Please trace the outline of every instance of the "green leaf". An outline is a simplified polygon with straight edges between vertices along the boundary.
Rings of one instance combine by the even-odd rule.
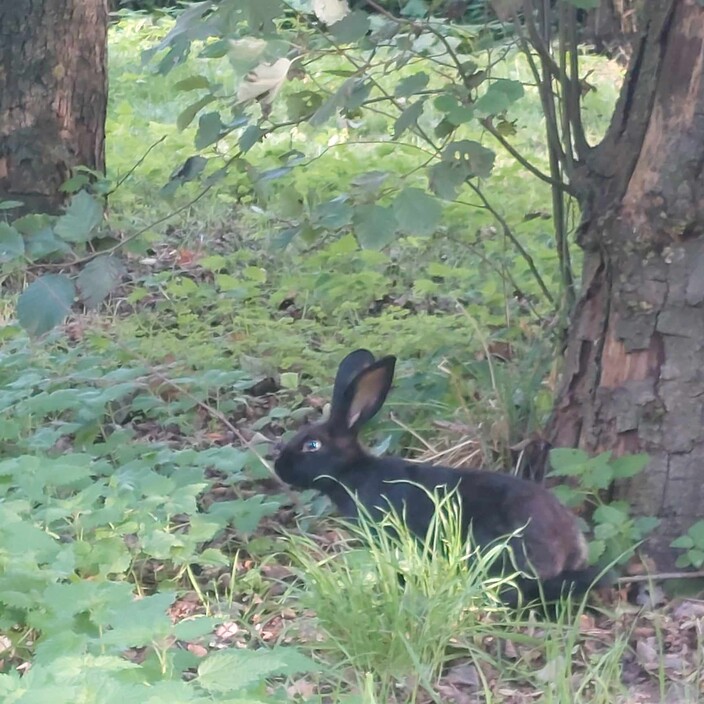
[[[20,233],[12,226],[4,222],[0,222],[0,263],[8,262],[23,256],[25,251],[24,241]]]
[[[223,127],[219,112],[210,112],[203,115],[199,118],[199,124],[195,139],[195,145],[196,149],[202,149],[217,141],[220,137]]]
[[[687,557],[691,565],[697,569],[701,568],[704,564],[704,551],[699,549],[692,549],[687,551]]]
[[[0,201],[0,211],[9,210],[21,207],[25,204],[21,201],[11,200]]]
[[[393,210],[387,207],[375,204],[371,205],[360,205],[355,209],[353,219],[354,231],[360,246],[366,249],[379,250],[396,240],[397,223]]]
[[[217,652],[207,657],[199,666],[197,684],[211,693],[223,693],[243,691],[261,683],[265,678],[275,675],[288,675],[298,673],[319,671],[320,667],[292,647],[278,647],[271,650],[264,649],[256,650],[231,650]]]
[[[490,116],[505,112],[510,106],[524,95],[523,85],[519,81],[504,79],[496,79],[489,86],[485,94],[477,100],[474,106],[475,112],[485,116]]]
[[[417,121],[422,115],[426,99],[422,98],[421,99],[410,105],[406,108],[404,110],[395,122],[394,127],[393,139],[396,140],[408,129],[416,125]]]
[[[316,226],[323,227],[327,229],[336,230],[348,226],[352,223],[353,211],[351,205],[347,202],[347,198],[344,194],[335,198],[320,204],[315,210],[313,214],[313,219]]]
[[[469,140],[461,140],[449,143],[442,152],[442,160],[455,166],[469,177],[488,178],[491,174],[496,156],[494,152],[475,141]]]
[[[420,71],[410,76],[403,78],[396,86],[394,93],[397,97],[408,97],[417,93],[425,88],[429,81],[429,75],[423,71]]]
[[[692,525],[689,529],[688,534],[693,540],[695,545],[699,548],[704,548],[704,520],[700,520]]]
[[[58,274],[49,274],[39,278],[24,290],[18,299],[17,308],[17,313],[20,324],[30,335],[37,336],[47,332],[57,325],[61,323],[70,312],[75,295],[75,287],[73,283],[67,276]]]
[[[670,547],[680,549],[689,549],[694,547],[694,542],[692,538],[688,535],[684,535],[677,538],[670,543]]]
[[[209,89],[211,85],[209,79],[203,75],[193,75],[181,80],[174,84],[174,89],[178,91],[189,91],[201,89]]]
[[[309,117],[319,109],[323,100],[321,94],[310,90],[304,90],[286,96],[287,109],[289,119],[294,120],[301,120]]]
[[[618,458],[611,460],[611,467],[614,478],[629,478],[641,472],[647,465],[650,457],[646,454],[633,454],[631,455],[624,455]]]
[[[590,459],[589,455],[582,450],[570,448],[555,448],[550,451],[549,455],[550,463],[553,469],[549,474],[552,476],[581,476]]]
[[[177,128],[182,131],[191,123],[200,110],[215,100],[215,96],[211,94],[208,94],[184,109],[177,118]]]
[[[597,562],[604,554],[606,550],[606,545],[605,541],[601,540],[592,540],[588,545],[588,560],[589,564],[596,564]]]
[[[593,517],[595,522],[619,526],[625,524],[629,519],[628,514],[623,510],[612,505],[605,504],[598,507],[594,512]]]
[[[244,3],[247,11],[247,17],[250,33],[255,36],[261,35],[272,34],[275,30],[274,20],[283,14],[284,10],[283,4],[278,0],[255,0],[252,2]]]
[[[406,188],[399,193],[393,204],[393,210],[400,229],[406,234],[427,237],[434,233],[440,223],[442,215],[442,208],[437,199],[418,188]]]
[[[244,130],[239,140],[239,148],[245,153],[251,149],[255,144],[259,142],[266,132],[255,125],[251,125]]]
[[[370,28],[370,20],[367,13],[359,10],[355,10],[330,26],[329,31],[340,43],[347,44],[353,43],[364,37]]]
[[[101,255],[87,263],[78,276],[77,282],[81,299],[89,309],[97,308],[109,293],[117,286],[125,272],[125,266],[119,258],[109,255]]]
[[[66,211],[57,221],[54,227],[54,231],[63,241],[74,243],[86,242],[90,240],[93,231],[101,222],[103,215],[103,208],[100,202],[85,191],[81,191],[72,197],[71,201]]]

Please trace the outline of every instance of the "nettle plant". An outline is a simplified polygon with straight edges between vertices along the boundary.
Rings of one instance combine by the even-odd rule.
[[[615,482],[631,478],[644,470],[649,458],[646,454],[624,455],[616,458],[608,451],[592,457],[580,449],[559,448],[551,450],[550,459],[552,469],[549,476],[572,479],[574,483],[561,485],[554,488],[555,494],[569,506],[587,506],[591,508],[591,518],[594,525],[593,538],[590,542],[590,561],[604,564],[615,563],[623,564],[633,555],[638,545],[658,524],[658,519],[650,516],[634,517],[627,501],[606,501],[603,496]]]

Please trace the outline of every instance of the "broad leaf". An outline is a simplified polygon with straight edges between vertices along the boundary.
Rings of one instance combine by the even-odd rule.
[[[197,683],[207,691],[215,693],[225,693],[242,691],[260,683],[263,679],[270,676],[319,671],[320,667],[292,647],[280,647],[270,650],[266,649],[254,650],[231,650],[216,652],[208,657],[199,665]]]
[[[395,89],[394,94],[398,97],[408,97],[414,95],[425,88],[429,81],[429,75],[422,71],[401,79]]]
[[[125,267],[121,260],[114,256],[102,255],[87,263],[78,276],[77,281],[81,299],[88,308],[96,308],[115,287],[120,281],[125,271]]]
[[[23,239],[20,233],[12,226],[4,222],[0,222],[0,263],[8,262],[19,258],[24,255],[25,247]]]
[[[393,136],[394,140],[398,139],[404,131],[414,126],[423,113],[425,99],[421,98],[421,99],[407,107],[401,114],[394,124],[394,132]]]
[[[101,222],[103,215],[103,208],[100,202],[85,191],[81,191],[73,196],[67,210],[57,221],[54,227],[54,231],[63,241],[74,243],[86,242],[90,240],[94,230]]]
[[[211,94],[208,94],[184,109],[179,115],[176,122],[178,130],[184,130],[193,120],[200,110],[215,100],[215,96]]]
[[[330,31],[333,35],[340,43],[347,44],[356,42],[365,36],[370,28],[370,21],[367,13],[357,10],[330,26]]]
[[[201,89],[210,89],[211,85],[209,79],[203,75],[192,75],[187,78],[177,82],[174,86],[174,89],[180,91],[189,91]]]
[[[486,93],[475,103],[474,108],[475,112],[481,115],[488,116],[494,115],[505,112],[512,103],[523,97],[524,93],[523,86],[518,80],[498,79],[492,82],[487,89]]]
[[[358,206],[355,210],[353,221],[355,234],[360,245],[366,249],[381,249],[396,239],[397,221],[391,208],[374,204]]]
[[[62,322],[70,312],[75,295],[75,287],[73,283],[67,276],[58,274],[49,274],[38,279],[25,289],[19,297],[17,305],[17,313],[20,324],[30,335],[35,336],[43,334]]]
[[[217,141],[220,137],[223,126],[218,112],[210,112],[203,115],[199,118],[199,124],[197,133],[195,139],[195,145],[196,149],[202,149]]]
[[[425,237],[434,233],[440,222],[442,214],[442,208],[437,199],[418,188],[405,188],[396,198],[393,204],[393,210],[400,229],[406,234]]]

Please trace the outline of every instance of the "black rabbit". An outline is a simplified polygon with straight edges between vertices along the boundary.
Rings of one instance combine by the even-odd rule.
[[[390,505],[401,516],[412,533],[421,539],[425,537],[435,509],[428,492],[457,489],[464,528],[481,547],[522,529],[522,536],[511,538],[515,564],[527,573],[539,577],[540,585],[532,578],[521,579],[519,585],[525,599],[531,600],[541,592],[547,600],[557,599],[562,592],[584,593],[593,583],[597,570],[587,565],[587,545],[573,514],[542,486],[510,475],[486,471],[460,470],[439,465],[421,464],[394,457],[377,458],[365,451],[358,441],[359,429],[380,410],[391,387],[396,359],[389,355],[378,360],[367,350],[359,349],[349,354],[340,364],[335,381],[329,419],[303,428],[281,450],[275,462],[275,472],[285,482],[299,489],[314,488],[327,495],[345,518],[356,519],[358,512],[355,498],[376,521]],[[505,600],[515,604],[515,595]]]

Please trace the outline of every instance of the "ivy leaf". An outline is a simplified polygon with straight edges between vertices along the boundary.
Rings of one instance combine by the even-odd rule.
[[[89,309],[97,308],[114,287],[119,283],[125,271],[125,267],[121,260],[114,256],[102,255],[88,262],[79,274],[77,281],[81,299]]]
[[[485,116],[490,116],[505,112],[512,103],[523,97],[524,93],[523,85],[519,81],[506,79],[497,79],[492,82],[487,89],[486,93],[478,99],[474,106],[475,112]]]
[[[375,204],[358,206],[355,210],[353,221],[356,236],[359,243],[365,249],[379,250],[391,243],[396,238],[397,224],[395,216],[391,208]]]
[[[65,212],[57,221],[54,227],[54,232],[66,242],[77,243],[86,242],[91,239],[91,234],[101,221],[103,216],[103,207],[95,198],[83,190],[73,196],[69,205]]]
[[[17,312],[19,323],[30,335],[35,336],[43,334],[62,322],[70,312],[75,295],[75,287],[73,283],[67,276],[58,274],[49,274],[39,278],[24,290],[18,299]]]
[[[416,188],[406,188],[399,193],[393,204],[393,210],[400,228],[404,233],[423,237],[430,236],[436,229],[440,222],[442,214],[442,208],[437,199],[429,195],[423,190]]]
[[[24,241],[20,233],[12,226],[4,222],[0,222],[0,263],[5,263],[16,259],[22,256],[25,251]]]

